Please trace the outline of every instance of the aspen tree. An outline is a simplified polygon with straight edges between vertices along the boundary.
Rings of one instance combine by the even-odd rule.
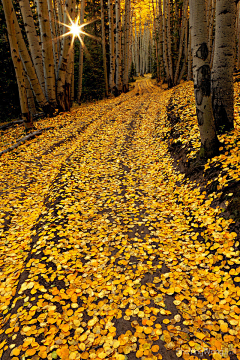
[[[108,0],[108,7],[109,27],[109,34],[110,54],[110,67],[109,84],[109,88],[111,93],[113,94],[115,89],[115,56],[114,37],[114,29],[113,10],[113,5],[111,0]]]
[[[166,15],[165,17],[166,11],[166,0],[163,0],[163,57],[164,67],[166,75],[167,82],[169,83],[170,79],[169,70],[168,59],[168,55],[167,50],[168,52],[167,42],[166,25]]]
[[[130,70],[132,62],[132,50],[131,52],[132,44],[132,16],[131,1],[130,4],[130,11],[129,28],[129,38],[128,55],[128,81],[129,83],[129,78]]]
[[[19,3],[26,33],[29,45],[29,48],[31,56],[35,69],[38,79],[43,91],[45,92],[45,84],[43,68],[42,57],[42,53],[41,49],[40,40],[37,34],[34,22],[32,11],[30,5],[29,0],[20,0]]]
[[[130,18],[131,12],[130,14],[131,8],[131,0],[125,0],[125,12],[124,31],[124,60],[123,79],[123,92],[127,92],[129,89],[129,50],[130,30]]]
[[[157,76],[157,81],[160,81],[160,74],[159,63],[158,46],[158,35],[156,21],[156,14],[154,4],[154,0],[152,0],[153,14],[153,36],[155,40],[155,49],[156,55],[155,53],[156,58]],[[157,10],[157,5],[156,8]]]
[[[84,35],[81,35],[81,39],[79,47],[79,70],[78,87],[78,91],[77,100],[80,105],[80,103],[82,92],[82,87],[83,69],[83,56],[84,46],[83,42],[84,38]],[[85,0],[81,0],[80,19],[80,24],[83,24],[84,22],[85,10]]]
[[[173,84],[173,67],[172,52],[172,48],[171,50],[172,44],[171,26],[170,19],[170,6],[169,1],[171,0],[166,0],[167,20],[167,51],[168,55],[169,71],[169,86],[171,87]]]
[[[26,88],[24,71],[22,63],[20,58],[19,49],[16,36],[16,32],[14,24],[13,9],[12,0],[2,0],[3,6],[7,27],[9,42],[10,43],[11,55],[16,75],[18,87],[20,103],[22,115],[24,122],[25,127],[27,130],[33,128],[32,117],[29,111],[27,100]]]
[[[100,4],[101,6],[101,23],[102,39],[102,43],[103,61],[104,72],[105,86],[105,94],[108,98],[108,80],[107,67],[106,50],[105,30],[104,15],[104,9],[103,0],[101,0]]]
[[[210,77],[209,54],[207,43],[207,26],[206,19],[205,0],[189,0],[190,10],[190,21],[191,41],[193,60],[193,69],[194,89],[198,122],[200,132],[201,142],[200,157],[210,158],[218,154],[219,143],[217,138],[215,124],[213,116],[211,100],[211,81]]]
[[[46,96],[50,104],[56,107],[56,102],[55,79],[55,71],[52,42],[51,32],[48,14],[47,1],[45,0],[38,0],[37,3],[38,14],[40,31],[42,48],[42,54],[44,73],[45,84]]]
[[[70,111],[70,83],[66,83],[66,76],[69,57],[70,49],[73,45],[73,39],[71,35],[63,37],[62,49],[60,57],[58,66],[57,81],[57,98],[58,106],[61,111]],[[66,6],[64,21],[65,25],[69,22],[68,18],[67,13],[69,13],[71,19],[72,18],[74,5],[72,0],[67,0],[65,4]],[[68,81],[70,81],[72,77],[68,77]]]
[[[237,61],[236,66],[239,71],[240,69],[240,2],[238,2],[237,7],[237,22],[236,31],[237,35],[236,33],[237,41]]]
[[[163,74],[163,65],[162,67],[163,61],[163,27],[162,6],[162,0],[159,0],[158,6],[159,16],[159,31],[158,29],[159,37],[159,72],[159,76],[160,76],[159,80],[160,80]]]
[[[65,85],[65,93],[66,109],[70,109],[71,106],[73,102],[74,96],[74,38],[73,38],[70,45],[69,52],[69,56],[67,64],[66,74]],[[73,0],[69,11],[69,16],[70,14],[71,19],[75,19],[76,0]]]
[[[58,52],[56,36],[56,31],[54,17],[53,7],[52,0],[47,0],[48,10],[50,27],[51,31],[52,40],[53,54],[54,58],[55,74],[57,73],[57,64],[59,60],[59,56]]]
[[[180,37],[179,47],[178,54],[178,58],[176,66],[175,74],[174,79],[174,84],[176,85],[178,82],[179,73],[180,69],[180,64],[182,56],[183,49],[184,43],[184,35],[185,37],[185,47],[187,47],[186,28],[187,30],[188,21],[187,17],[188,5],[188,0],[184,0],[183,15],[181,28]]]
[[[212,54],[213,48],[213,32],[214,22],[216,6],[216,0],[212,0],[211,5],[211,11],[209,15],[209,19],[208,34],[208,46],[210,54]]]
[[[45,112],[49,114],[53,114],[54,110],[49,104],[42,89],[33,64],[22,35],[18,22],[14,8],[13,9],[13,17],[16,34],[20,57],[23,65],[23,68],[28,77],[27,81],[29,81],[31,87],[34,92],[37,101],[39,105],[43,110]]]
[[[192,80],[193,76],[192,75],[192,60],[191,43],[191,33],[189,30],[188,46],[188,70],[187,79],[188,81]]]
[[[212,71],[212,96],[213,110],[217,128],[217,131],[222,133],[233,129],[234,125],[234,98],[233,77],[233,73],[235,62],[235,32],[236,10],[236,0],[216,0],[216,29],[215,40],[214,55]]]
[[[135,19],[135,64],[136,72],[138,75],[139,71],[139,37],[137,32],[136,17]]]
[[[35,100],[33,91],[32,91],[30,83],[26,74],[25,73],[25,77],[26,93],[28,105],[29,110],[32,117],[35,115],[36,115],[37,112],[35,104]]]
[[[116,0],[115,3],[116,23],[116,91],[118,95],[121,94],[123,86],[122,85],[122,80],[121,76],[122,72],[122,60],[121,53],[122,55],[121,46],[121,41],[122,43],[121,36],[121,18],[120,14],[121,4],[120,0]]]
[[[57,7],[57,0],[53,0],[53,12],[54,20],[55,30],[56,38],[55,40],[57,48],[57,59],[59,59],[60,55],[60,24],[59,15],[59,11]]]

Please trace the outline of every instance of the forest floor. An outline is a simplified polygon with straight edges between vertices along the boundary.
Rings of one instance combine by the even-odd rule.
[[[200,145],[194,104],[193,83],[186,82],[169,91],[157,86],[148,78],[136,82],[133,90],[116,98],[82,105],[56,117],[35,122],[38,129],[51,128],[0,157],[0,197],[0,280],[0,360],[55,359],[69,360],[82,359],[154,360],[191,359],[240,359],[240,261],[239,257],[240,159],[239,83],[235,83],[235,107],[236,123],[235,130],[221,137],[220,155],[205,163],[196,158]],[[1,133],[1,152],[24,135],[22,126],[16,126]]]

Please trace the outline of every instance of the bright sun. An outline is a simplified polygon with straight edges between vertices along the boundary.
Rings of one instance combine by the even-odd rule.
[[[72,35],[73,33],[73,36],[78,37],[82,31],[81,30],[81,26],[80,26],[76,23],[72,23],[71,27],[70,25],[70,31]]]

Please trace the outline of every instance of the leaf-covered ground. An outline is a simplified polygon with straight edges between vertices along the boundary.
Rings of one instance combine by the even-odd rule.
[[[238,101],[240,88],[236,82],[236,129],[231,133],[220,137],[222,144],[221,154],[204,165],[200,164],[196,171],[187,173],[188,163],[194,162],[199,144],[192,83],[184,83],[171,90],[163,90],[147,79],[137,82],[134,90],[117,98],[80,106],[69,113],[36,122],[36,128],[54,127],[36,138],[1,156],[1,181],[0,300],[1,321],[0,340],[0,356],[1,360],[76,359],[116,359],[120,360],[149,359],[240,359],[240,274],[238,216],[230,206],[236,200],[239,177],[239,144]],[[3,151],[24,134],[21,125],[1,133]]]

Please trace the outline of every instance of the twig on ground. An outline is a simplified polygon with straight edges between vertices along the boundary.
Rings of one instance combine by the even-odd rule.
[[[53,129],[53,127],[49,127],[47,128],[41,129],[29,134],[26,136],[18,140],[17,143],[10,147],[0,152],[0,156],[5,153],[6,153],[15,149],[23,143],[28,140],[33,138],[38,135],[42,134],[42,132],[51,129]]]

